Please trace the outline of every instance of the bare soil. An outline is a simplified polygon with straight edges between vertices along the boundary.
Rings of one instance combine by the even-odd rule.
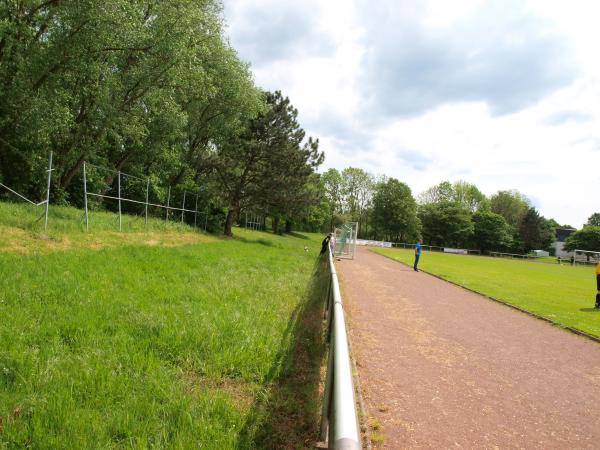
[[[360,248],[354,260],[335,261],[342,284],[342,293],[350,324],[350,332],[367,411],[371,423],[381,424],[384,440],[378,447],[387,449],[420,448],[442,449],[447,448],[600,449],[600,344],[569,332],[429,275]]]

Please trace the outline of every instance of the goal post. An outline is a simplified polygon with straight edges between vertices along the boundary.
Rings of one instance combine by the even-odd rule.
[[[349,222],[334,230],[334,245],[333,243],[334,256],[342,258],[354,259],[357,238],[358,226],[358,222]]]

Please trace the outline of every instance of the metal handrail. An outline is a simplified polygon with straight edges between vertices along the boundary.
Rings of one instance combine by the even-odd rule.
[[[330,346],[321,425],[321,441],[328,443],[328,448],[335,450],[358,450],[362,449],[356,408],[355,395],[343,307],[339,284],[331,250],[329,248],[328,257],[328,264],[331,277],[328,293],[327,317]]]

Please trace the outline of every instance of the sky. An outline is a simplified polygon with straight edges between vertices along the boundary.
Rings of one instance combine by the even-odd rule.
[[[373,174],[396,178],[408,184],[415,196],[439,182],[463,180],[472,183],[488,196],[500,190],[518,189],[547,218],[580,228],[591,214],[600,210],[600,2],[593,0],[494,0],[376,0],[224,0],[224,15],[230,40],[242,59],[250,64],[257,85],[267,90],[281,90],[299,111],[299,122],[308,134],[319,139],[326,158],[321,170],[359,167]]]

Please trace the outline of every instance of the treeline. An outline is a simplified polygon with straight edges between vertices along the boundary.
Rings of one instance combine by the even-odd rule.
[[[82,206],[82,166],[84,161],[151,180],[152,198],[165,203],[169,186],[200,193],[200,210],[210,207],[212,225],[229,234],[242,209],[261,211],[277,224],[284,219],[289,225],[316,200],[309,181],[323,158],[316,140],[307,138],[297,121],[297,111],[281,93],[263,92],[254,82],[248,66],[240,60],[224,33],[221,2],[217,0],[135,0],[82,0],[73,3],[58,0],[2,1],[0,10],[0,181],[33,198],[41,199],[49,151],[54,153],[52,202]],[[108,192],[116,182],[114,174],[90,177],[90,191]]]
[[[427,245],[479,249],[483,251],[500,251],[522,253],[535,249],[548,249],[555,240],[557,227],[572,228],[568,225],[561,225],[554,220],[543,217],[524,195],[515,190],[504,190],[487,197],[475,185],[462,181],[452,183],[445,181],[429,188],[415,198],[407,185],[394,178],[375,177],[359,168],[347,168],[342,171],[330,169],[321,176],[321,183],[326,209],[322,215],[328,217],[323,223],[324,230],[348,221],[359,222],[359,236],[363,238],[399,242],[413,242],[422,237]],[[568,239],[566,249],[600,250],[600,214],[596,213],[590,217],[587,225]]]

